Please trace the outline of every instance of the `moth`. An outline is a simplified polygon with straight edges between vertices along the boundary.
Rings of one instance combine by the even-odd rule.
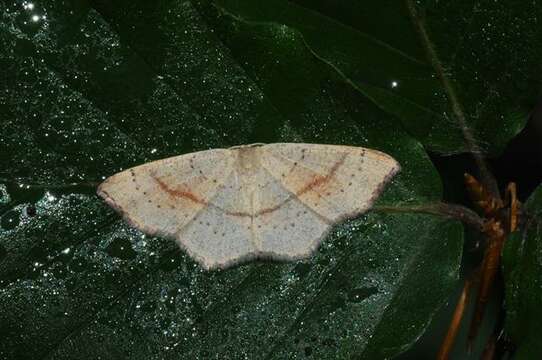
[[[147,163],[118,173],[106,179],[99,187],[97,193],[132,225],[147,234],[174,238],[186,252],[206,269],[225,268],[240,262],[263,257],[286,260],[305,258],[313,253],[334,224],[363,213],[369,209],[389,181],[400,169],[399,163],[390,156],[380,151],[360,147],[296,143],[242,145],[226,149],[214,149],[181,155]]]

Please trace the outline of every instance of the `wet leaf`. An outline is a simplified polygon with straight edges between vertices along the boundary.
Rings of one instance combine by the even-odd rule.
[[[517,348],[514,359],[531,359],[540,357],[542,353],[542,345],[539,338],[539,328],[542,321],[542,311],[540,307],[542,300],[542,187],[539,186],[529,198],[524,206],[524,213],[525,222],[521,229],[511,234],[507,240],[503,252],[503,267],[506,295],[505,299],[506,317],[505,330]]]
[[[440,181],[421,144],[403,131],[391,117],[353,88],[334,68],[313,55],[299,32],[279,24],[274,26],[247,23],[200,2],[88,1],[32,3],[17,1],[0,7],[0,65],[4,70],[0,76],[0,113],[3,125],[0,131],[0,176],[4,185],[0,237],[0,356],[21,359],[125,358],[134,359],[223,358],[362,357],[390,357],[408,348],[419,337],[456,282],[462,247],[462,227],[458,223],[423,214],[374,212],[338,225],[311,259],[288,263],[256,261],[226,271],[204,272],[170,240],[146,236],[128,226],[94,194],[95,184],[113,173],[147,161],[196,150],[254,142],[299,141],[367,146],[391,153],[404,168],[379,200],[379,205],[398,207],[437,201],[442,197]]]
[[[497,154],[525,125],[528,113],[537,100],[540,92],[540,47],[542,35],[538,22],[542,9],[538,3],[526,3],[522,1],[504,2],[380,1],[365,2],[353,1],[339,2],[296,0],[292,1],[272,0],[261,3],[241,0],[229,1],[219,0],[220,9],[242,21],[272,27],[282,25],[300,33],[314,55],[335,68],[362,94],[386,112],[395,116],[409,132],[422,142],[429,150],[447,154],[469,150],[461,130],[465,124],[473,135],[477,147],[491,155]],[[446,85],[440,77],[443,73],[450,81]],[[428,55],[429,46],[434,50],[434,54]],[[420,35],[422,31],[428,34],[427,39]]]

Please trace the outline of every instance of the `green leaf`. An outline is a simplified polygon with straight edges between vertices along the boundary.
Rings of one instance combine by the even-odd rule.
[[[447,154],[473,150],[464,141],[463,128],[469,128],[478,149],[493,155],[499,153],[506,145],[525,125],[528,113],[538,98],[540,91],[540,47],[542,35],[538,22],[542,9],[538,3],[526,3],[522,1],[480,3],[474,0],[458,2],[434,1],[415,2],[411,1],[346,1],[339,2],[296,0],[273,0],[262,2],[239,0],[218,0],[222,9],[244,21],[273,27],[281,24],[299,32],[316,57],[330,64],[362,94],[386,112],[395,116],[409,132],[422,142],[429,150]],[[448,78],[448,83],[443,83],[442,76]]]
[[[506,315],[505,330],[517,348],[515,359],[530,359],[539,358],[542,354],[542,345],[540,341],[540,325],[542,321],[542,310],[540,306],[542,302],[542,186],[539,186],[524,204],[525,222],[520,231],[513,232],[508,238],[503,249],[503,269],[505,280],[505,301]]]
[[[377,203],[389,208],[436,202],[441,198],[441,183],[421,144],[405,133],[388,115],[354,89],[333,67],[314,56],[299,32],[278,24],[271,26],[244,22],[205,4],[185,2],[111,1],[51,1],[30,9],[25,1],[0,6],[0,68],[0,114],[3,126],[0,130],[0,214],[0,357],[23,359],[124,358],[128,359],[229,358],[291,358],[296,356],[381,358],[397,354],[414,344],[457,281],[462,245],[462,226],[456,222],[432,216],[405,212],[373,212],[338,225],[310,260],[291,262],[252,262],[225,271],[205,272],[169,240],[146,236],[126,224],[94,194],[93,184],[118,171],[151,160],[202,149],[253,142],[299,141],[367,146],[390,153],[402,164],[402,172],[394,179]]]

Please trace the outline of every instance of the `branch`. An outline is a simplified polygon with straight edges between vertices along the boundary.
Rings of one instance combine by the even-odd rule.
[[[446,74],[443,66],[430,39],[426,29],[425,21],[418,12],[412,0],[405,0],[413,22],[421,38],[422,44],[426,52],[427,57],[440,80],[446,93],[451,105],[452,111],[461,129],[468,150],[472,155],[480,171],[480,179],[484,186],[494,198],[501,199],[497,183],[482,155],[482,151],[476,143],[473,135],[467,123],[465,114],[456,94],[455,90],[450,80]]]
[[[461,205],[442,203],[436,203],[430,204],[400,207],[388,206],[377,206],[373,208],[374,211],[391,212],[414,212],[431,214],[441,216],[458,220],[473,227],[479,231],[483,231],[485,222],[477,213],[470,209]]]
[[[437,355],[437,360],[445,360],[449,359],[450,354],[452,350],[456,337],[460,329],[460,325],[467,307],[468,300],[470,296],[472,285],[474,280],[470,278],[465,281],[462,292],[457,303],[446,335]]]

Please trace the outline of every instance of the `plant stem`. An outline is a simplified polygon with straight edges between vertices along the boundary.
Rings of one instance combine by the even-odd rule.
[[[451,322],[444,340],[440,348],[437,356],[437,360],[444,360],[448,359],[450,354],[456,337],[459,331],[459,327],[465,311],[468,301],[470,294],[473,281],[472,279],[467,279],[464,284],[462,292],[458,301],[455,308]]]
[[[464,206],[456,204],[440,203],[432,203],[434,204],[429,204],[409,206],[376,206],[372,209],[375,211],[390,212],[415,212],[431,214],[455,219],[473,227],[479,231],[483,231],[485,222],[485,220],[472,210]]]
[[[452,83],[448,77],[432,43],[427,32],[425,22],[423,18],[418,12],[416,7],[412,0],[405,0],[414,24],[417,29],[419,34],[428,59],[440,80],[446,93],[451,106],[452,111],[461,129],[468,150],[472,155],[479,169],[481,182],[490,194],[497,199],[501,199],[497,183],[482,155],[482,151],[476,143],[472,132],[467,123],[465,114]]]

